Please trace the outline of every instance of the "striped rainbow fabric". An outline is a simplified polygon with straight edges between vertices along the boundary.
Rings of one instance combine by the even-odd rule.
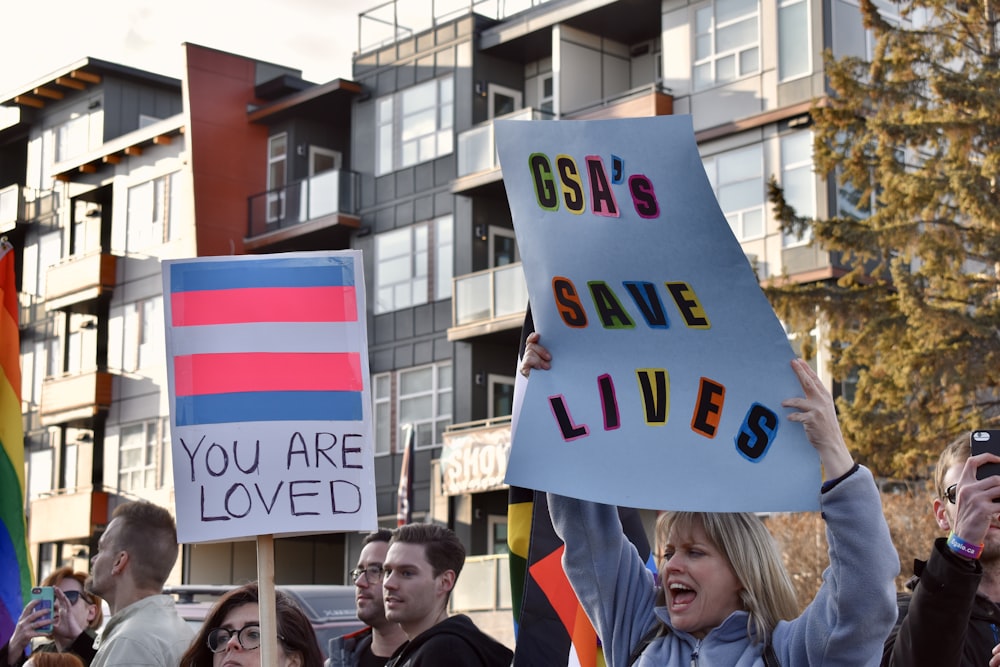
[[[18,301],[14,271],[15,255],[4,237],[0,242],[0,524],[0,644],[5,644],[13,633],[14,627],[29,594],[32,578],[26,538],[24,460],[24,449],[20,399],[21,383],[18,317]]]

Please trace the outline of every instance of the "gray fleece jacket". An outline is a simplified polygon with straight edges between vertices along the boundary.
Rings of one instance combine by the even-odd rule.
[[[867,468],[858,467],[823,491],[820,502],[827,525],[830,565],[823,574],[823,583],[814,600],[797,619],[779,622],[771,640],[782,667],[870,667],[879,665],[883,643],[896,620],[895,578],[900,564],[885,521],[878,491]],[[626,667],[631,653],[658,620],[670,626],[667,609],[655,606],[654,578],[624,535],[615,507],[548,494],[549,509],[555,529],[566,545],[563,562],[567,576],[602,641],[608,667]],[[761,644],[752,644],[747,633],[747,612],[736,611],[700,640],[676,629],[651,641],[635,664],[639,667],[762,667]]]

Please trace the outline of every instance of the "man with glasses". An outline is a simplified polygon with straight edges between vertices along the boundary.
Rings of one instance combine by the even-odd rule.
[[[908,584],[913,594],[899,594],[899,620],[885,643],[882,667],[939,667],[943,665],[986,667],[994,649],[1000,642],[1000,505],[1000,475],[977,480],[976,470],[983,464],[1000,462],[1000,458],[992,454],[971,455],[970,435],[966,434],[950,444],[941,454],[934,475],[935,495],[933,509],[937,523],[949,536],[935,540],[928,562],[915,561],[915,575]]]
[[[386,667],[509,667],[513,657],[512,651],[477,628],[467,615],[448,616],[448,605],[451,593],[465,561],[465,548],[452,530],[434,524],[406,524],[393,531],[384,563],[382,584],[386,619],[398,622],[408,639],[393,655]]]
[[[359,631],[331,639],[328,646],[328,658],[325,667],[383,667],[394,652],[407,638],[399,624],[386,620],[382,587],[382,573],[391,532],[387,530],[379,530],[366,536],[362,543],[363,547],[356,567],[350,574],[356,589],[356,601],[357,617],[368,626]]]
[[[42,581],[42,586],[53,586],[56,602],[56,612],[52,620],[53,628],[50,637],[36,631],[34,627],[49,622],[35,611],[36,601],[30,601],[26,606],[7,645],[0,649],[0,667],[21,666],[28,660],[24,650],[33,640],[42,639],[48,640],[32,644],[31,653],[46,652],[66,652],[76,654],[85,665],[90,665],[95,653],[93,645],[97,630],[101,625],[103,618],[100,598],[85,593],[83,588],[88,576],[85,572],[76,572],[69,566],[57,569]]]
[[[110,522],[98,543],[98,553],[91,558],[91,575],[87,583],[88,590],[105,598],[109,605],[112,615],[98,640],[93,667],[124,667],[147,666],[176,667],[194,635],[189,625],[178,615],[173,598],[161,592],[179,554],[174,519],[166,509],[145,501],[123,503],[115,508]]]

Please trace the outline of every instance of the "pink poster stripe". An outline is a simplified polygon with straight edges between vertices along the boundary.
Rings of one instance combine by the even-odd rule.
[[[316,287],[265,287],[234,289],[175,292],[171,294],[172,326],[190,326],[269,322],[357,322],[357,306],[354,286],[320,286]]]
[[[175,391],[176,396],[191,396],[245,392],[302,391],[363,391],[363,377],[359,353],[267,353],[251,352],[183,355],[174,357]]]

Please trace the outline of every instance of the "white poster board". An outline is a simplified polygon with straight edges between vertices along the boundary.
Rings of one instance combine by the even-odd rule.
[[[821,479],[819,461],[800,424],[787,421],[782,399],[803,394],[790,365],[794,353],[713,193],[699,155],[689,116],[671,116],[622,120],[582,121],[497,121],[496,141],[528,289],[535,328],[554,357],[551,371],[533,371],[515,409],[512,445],[506,483],[612,504],[641,508],[712,511],[816,510]]]
[[[377,528],[363,268],[360,250],[166,260],[163,264],[164,302],[176,516],[180,543],[222,541],[268,534],[300,534]]]

